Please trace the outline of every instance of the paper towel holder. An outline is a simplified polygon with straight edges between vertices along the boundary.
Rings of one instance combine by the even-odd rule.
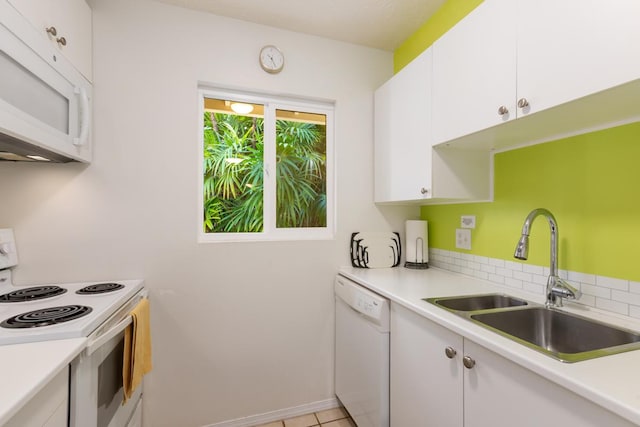
[[[415,256],[416,262],[412,262],[406,261],[404,265],[405,268],[416,269],[429,269],[428,262],[424,262],[424,241],[421,236],[416,238],[415,252]],[[420,257],[418,256],[420,251]],[[419,259],[422,262],[418,262]],[[417,248],[420,247],[420,250]]]

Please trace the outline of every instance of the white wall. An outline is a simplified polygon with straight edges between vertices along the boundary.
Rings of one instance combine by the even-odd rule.
[[[91,3],[94,11],[94,161],[90,166],[68,165],[0,164],[0,227],[14,227],[21,262],[13,277],[18,284],[61,281],[103,280],[144,277],[151,294],[155,369],[145,383],[145,426],[199,426],[333,398],[333,311],[332,278],[340,264],[348,264],[349,233],[359,230],[402,230],[405,217],[418,218],[417,208],[376,208],[372,202],[372,91],[392,74],[392,53],[385,52],[199,13],[145,0],[96,0]],[[336,124],[338,236],[334,241],[215,244],[197,244],[198,81],[203,81],[263,91],[336,100]],[[280,75],[268,75],[259,68],[256,54],[265,43],[278,45],[286,55],[286,67]]]

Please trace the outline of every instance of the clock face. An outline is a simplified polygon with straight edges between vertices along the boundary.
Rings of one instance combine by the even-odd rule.
[[[259,58],[261,66],[266,72],[273,73],[277,73],[281,71],[284,65],[284,57],[281,51],[276,47],[271,45],[267,45],[261,49]]]

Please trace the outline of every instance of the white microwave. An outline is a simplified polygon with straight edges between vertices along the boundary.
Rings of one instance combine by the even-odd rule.
[[[49,161],[59,162],[78,161],[87,163],[91,162],[91,109],[92,85],[29,24],[8,2],[0,1],[0,149],[0,160]]]

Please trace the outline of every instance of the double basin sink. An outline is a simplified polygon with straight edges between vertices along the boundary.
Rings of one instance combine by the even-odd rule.
[[[576,362],[623,352],[640,349],[640,334],[635,332],[551,308],[546,307],[503,294],[483,294],[466,296],[435,298],[426,298],[425,301],[452,312],[490,330],[563,362]]]

